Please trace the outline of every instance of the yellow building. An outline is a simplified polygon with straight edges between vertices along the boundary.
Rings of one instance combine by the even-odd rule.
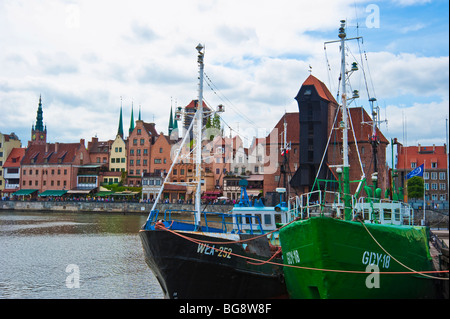
[[[122,172],[126,171],[127,164],[126,157],[126,144],[122,137],[118,134],[113,142],[111,146],[110,153],[110,157],[109,168],[111,172]]]

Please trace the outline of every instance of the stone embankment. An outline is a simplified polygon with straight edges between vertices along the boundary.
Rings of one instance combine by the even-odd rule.
[[[148,203],[126,202],[98,202],[80,201],[81,202],[64,201],[0,201],[0,210],[38,211],[61,212],[103,212],[126,213],[139,213],[148,214],[154,204]],[[194,205],[184,204],[159,204],[155,207],[161,212],[163,212],[167,209],[178,210],[194,210]],[[232,209],[232,205],[206,205],[202,205],[202,211],[211,212],[227,212]]]

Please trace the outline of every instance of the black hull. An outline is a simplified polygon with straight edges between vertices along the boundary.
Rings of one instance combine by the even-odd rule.
[[[175,299],[251,299],[284,298],[288,297],[283,275],[282,267],[270,264],[258,265],[249,264],[246,259],[238,257],[231,254],[266,260],[270,258],[270,251],[268,242],[263,238],[249,242],[246,251],[240,243],[209,244],[217,249],[224,247],[222,252],[202,246],[164,230],[141,230],[140,235],[144,249],[146,262],[160,283],[166,298]],[[182,234],[203,241],[227,242],[226,240],[201,234],[187,233],[183,232]],[[282,263],[281,259],[274,258],[274,262]],[[249,250],[257,253],[245,252]]]

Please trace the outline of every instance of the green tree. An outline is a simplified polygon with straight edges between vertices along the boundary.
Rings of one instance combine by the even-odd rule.
[[[407,188],[408,198],[423,198],[424,194],[424,181],[421,177],[415,176],[407,180]]]
[[[213,140],[216,135],[221,134],[221,127],[220,118],[219,114],[216,113],[213,118],[209,117],[208,118],[205,126],[209,135],[208,134],[209,140]]]

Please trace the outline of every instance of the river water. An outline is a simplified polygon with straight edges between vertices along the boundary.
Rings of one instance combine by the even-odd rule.
[[[146,219],[146,215],[99,213],[68,213],[0,211],[0,299],[114,299],[163,299],[163,293],[156,279],[146,264],[142,247],[138,232]]]

